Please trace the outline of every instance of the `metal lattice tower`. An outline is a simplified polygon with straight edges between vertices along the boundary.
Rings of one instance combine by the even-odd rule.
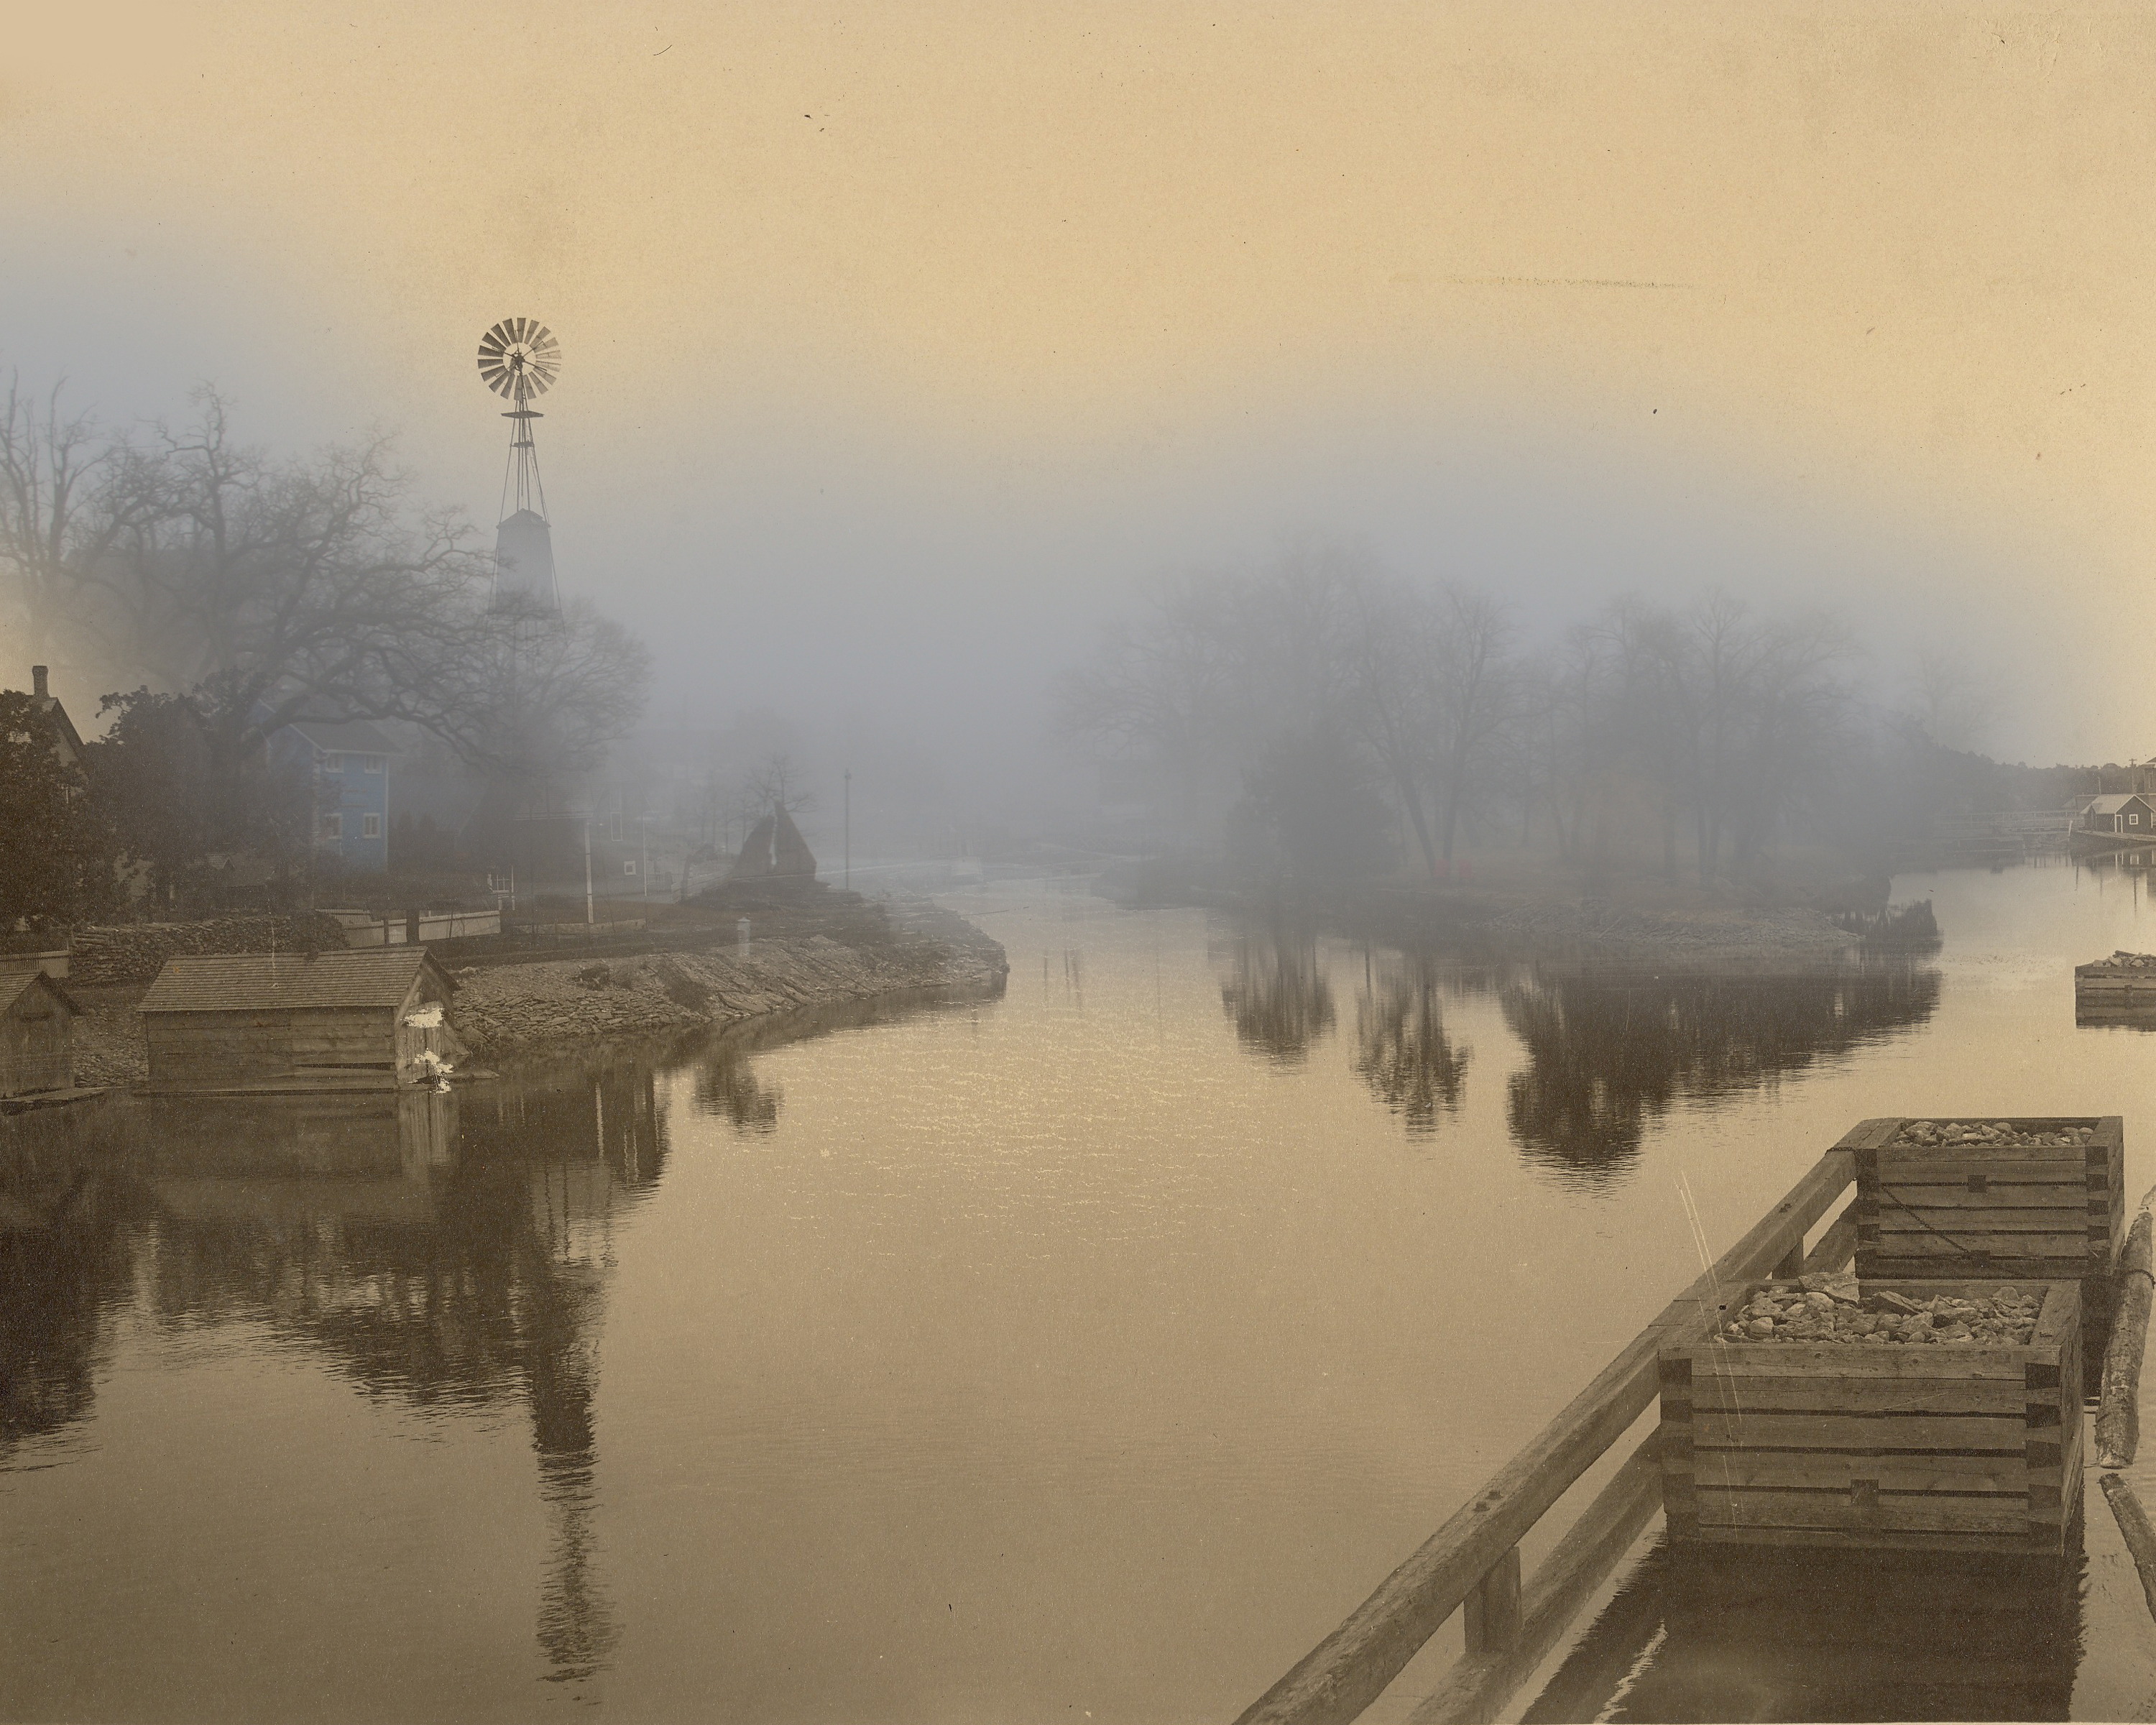
[[[561,363],[559,344],[547,328],[531,318],[506,318],[495,324],[480,340],[477,362],[483,379],[496,393],[510,400],[512,434],[506,470],[497,541],[495,594],[497,604],[513,594],[536,600],[551,612],[559,608],[544,490],[536,459],[532,423],[542,415],[530,405],[555,382]]]

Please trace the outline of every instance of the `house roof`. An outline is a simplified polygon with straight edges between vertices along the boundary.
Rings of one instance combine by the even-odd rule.
[[[2145,808],[2156,807],[2149,803],[2148,798],[2139,793],[2115,793],[2094,798],[2084,806],[2083,814],[2115,814],[2122,811],[2128,803],[2139,803]]]
[[[57,697],[49,695],[40,697],[33,695],[32,698],[58,732],[67,751],[69,761],[80,762],[84,752],[83,741],[64,706]]]
[[[397,752],[395,742],[370,722],[362,721],[303,717],[290,720],[288,726],[318,748],[326,751],[386,754]]]
[[[19,973],[0,973],[0,1015],[12,1010],[18,1000],[33,987],[40,987],[65,1006],[70,1014],[80,1016],[82,1009],[60,986],[39,969]]]
[[[423,947],[409,947],[325,952],[311,957],[295,953],[180,956],[167,960],[137,1008],[142,1014],[354,1007],[394,1008],[403,1004],[424,968],[431,971],[445,993],[453,986]]]

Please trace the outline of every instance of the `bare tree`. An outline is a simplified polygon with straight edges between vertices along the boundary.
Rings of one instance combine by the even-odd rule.
[[[1350,723],[1378,764],[1416,839],[1425,868],[1435,878],[1440,862],[1424,792],[1437,722],[1432,710],[1430,669],[1439,661],[1428,601],[1395,583],[1372,579],[1357,583],[1351,593],[1351,630],[1347,641],[1351,688],[1345,706]]]
[[[132,539],[150,527],[166,506],[162,470],[157,459],[102,429],[94,414],[63,411],[64,383],[55,383],[41,406],[12,373],[3,407],[0,407],[0,599],[17,614],[28,655],[42,659],[55,644],[72,655],[86,655],[107,645],[100,625],[106,614],[105,585]]]
[[[1445,865],[1452,860],[1459,819],[1514,711],[1514,675],[1509,656],[1511,627],[1502,608],[1486,595],[1448,587],[1436,601],[1437,622],[1433,638],[1435,691],[1431,705],[1436,729],[1432,753],[1440,816],[1440,853]]]

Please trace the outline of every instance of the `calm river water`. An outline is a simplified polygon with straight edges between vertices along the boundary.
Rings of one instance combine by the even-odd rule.
[[[1012,973],[999,999],[871,1009],[677,1051],[562,1060],[449,1097],[248,1110],[129,1106],[101,1121],[18,1120],[0,1156],[0,1713],[14,1719],[1228,1720],[1329,1630],[1699,1271],[1701,1245],[1722,1251],[1851,1123],[1881,1113],[2124,1113],[2131,1197],[2155,1180],[2156,1035],[2074,1026],[2071,967],[2117,947],[2156,947],[2156,916],[2130,877],[2059,867],[1902,879],[1897,896],[1932,894],[1947,941],[1938,955],[1801,974],[1598,974],[1559,963],[1468,969],[1180,911],[1124,912],[1068,882],[998,886],[950,901],[1007,945]],[[2151,1717],[2153,1637],[2099,1493],[2092,1492],[2088,1564],[2056,1621],[1991,1594],[1888,1625],[1932,1662],[1851,1659],[1839,1690],[1816,1673],[1892,1615],[1789,1573],[1748,1601],[1690,1598],[1651,1547],[1542,1703],[1624,1717]],[[1938,1637],[2005,1604],[1997,1669]],[[1406,1717],[1415,1681],[1458,1645],[1455,1626],[1372,1717]],[[1614,1656],[1614,1690],[1582,1702],[1581,1674]]]

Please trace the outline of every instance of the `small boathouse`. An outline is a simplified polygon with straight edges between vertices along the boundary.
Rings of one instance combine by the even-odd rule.
[[[464,1051],[447,1015],[453,984],[423,947],[321,952],[176,957],[167,961],[139,1005],[148,1053],[150,1091],[162,1093],[390,1089],[429,1081]]]
[[[68,1090],[72,1083],[72,1024],[79,1009],[65,991],[39,969],[0,972],[0,1098]]]

